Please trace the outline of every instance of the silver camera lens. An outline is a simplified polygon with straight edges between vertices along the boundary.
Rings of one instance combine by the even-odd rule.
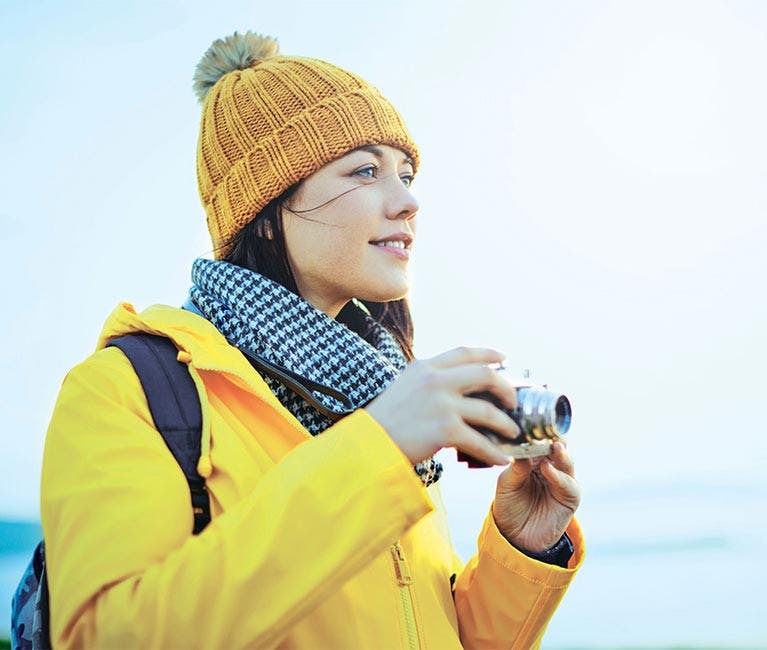
[[[530,438],[540,440],[558,437],[567,433],[570,428],[572,417],[572,409],[569,399],[564,395],[550,391],[545,388],[536,386],[526,386],[517,388],[518,409],[504,409],[519,425],[523,434]]]
[[[517,408],[511,409],[504,405],[496,395],[488,391],[467,395],[489,401],[512,418],[520,428],[520,435],[515,439],[509,439],[492,430],[478,426],[473,427],[499,446],[504,453],[515,458],[529,458],[546,455],[550,452],[551,443],[569,431],[572,421],[572,409],[570,401],[565,395],[549,390],[546,386],[520,385],[512,380],[517,389]],[[468,462],[471,467],[481,467],[483,464],[459,452],[458,460]]]

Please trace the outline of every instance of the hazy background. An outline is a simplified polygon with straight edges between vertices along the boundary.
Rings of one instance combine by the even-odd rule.
[[[767,3],[740,1],[598,2],[594,1],[444,2],[54,2],[1,0],[0,53],[4,67],[0,106],[0,225],[4,309],[0,379],[4,445],[0,518],[37,520],[43,437],[60,382],[68,369],[91,352],[103,322],[117,302],[181,304],[188,288],[190,262],[210,249],[197,192],[194,161],[200,109],[190,89],[194,65],[215,38],[250,29],[279,37],[282,52],[322,58],[354,71],[381,88],[400,110],[422,150],[422,167],[414,187],[421,205],[412,297],[418,355],[430,356],[460,344],[492,345],[508,352],[511,366],[568,393],[576,418],[569,440],[585,495],[579,515],[589,542],[589,555],[550,628],[544,647],[767,647],[764,599],[767,496],[765,426],[767,179]],[[467,558],[492,495],[495,470],[465,470],[447,452],[443,483],[456,548]],[[0,587],[6,594],[22,569],[18,553],[0,562]]]

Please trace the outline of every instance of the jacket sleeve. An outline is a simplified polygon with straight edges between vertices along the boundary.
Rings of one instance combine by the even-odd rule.
[[[198,536],[191,536],[192,516],[188,485],[153,425],[142,389],[128,362],[118,350],[103,350],[70,372],[62,386],[47,435],[43,467],[41,508],[50,582],[51,636],[54,647],[131,647],[138,648],[275,646],[292,626],[434,508],[409,462],[378,424],[363,411],[357,411],[318,436],[296,446],[280,462],[265,471],[251,492],[217,518]]]
[[[566,531],[574,546],[574,552],[566,569],[531,559],[513,547],[500,533],[490,512],[478,538],[478,552],[467,564],[456,580],[454,595],[462,645],[467,648],[506,648],[523,650],[538,648],[547,626],[584,557],[584,546],[582,532],[576,520],[572,520]]]

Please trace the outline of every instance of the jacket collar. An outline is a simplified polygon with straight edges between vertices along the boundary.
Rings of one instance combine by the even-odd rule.
[[[227,374],[245,389],[283,410],[282,406],[264,381],[238,349],[230,345],[223,335],[205,318],[190,311],[165,305],[154,305],[139,313],[132,304],[123,301],[113,311],[107,319],[98,340],[97,350],[104,348],[109,340],[123,335],[140,332],[162,335],[171,339],[179,349],[190,356],[189,362],[198,370],[210,370]]]

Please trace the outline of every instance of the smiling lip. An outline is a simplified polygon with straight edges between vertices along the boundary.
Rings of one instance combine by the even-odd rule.
[[[381,246],[372,242],[369,244],[376,249],[393,255],[401,259],[408,260],[410,256],[410,250],[407,248],[400,248],[392,246]]]
[[[382,251],[393,255],[401,259],[408,260],[410,256],[410,248],[413,242],[413,236],[408,233],[398,232],[370,242],[369,244]],[[391,241],[404,242],[404,248],[386,245],[384,246],[380,245],[381,242],[389,242]]]

